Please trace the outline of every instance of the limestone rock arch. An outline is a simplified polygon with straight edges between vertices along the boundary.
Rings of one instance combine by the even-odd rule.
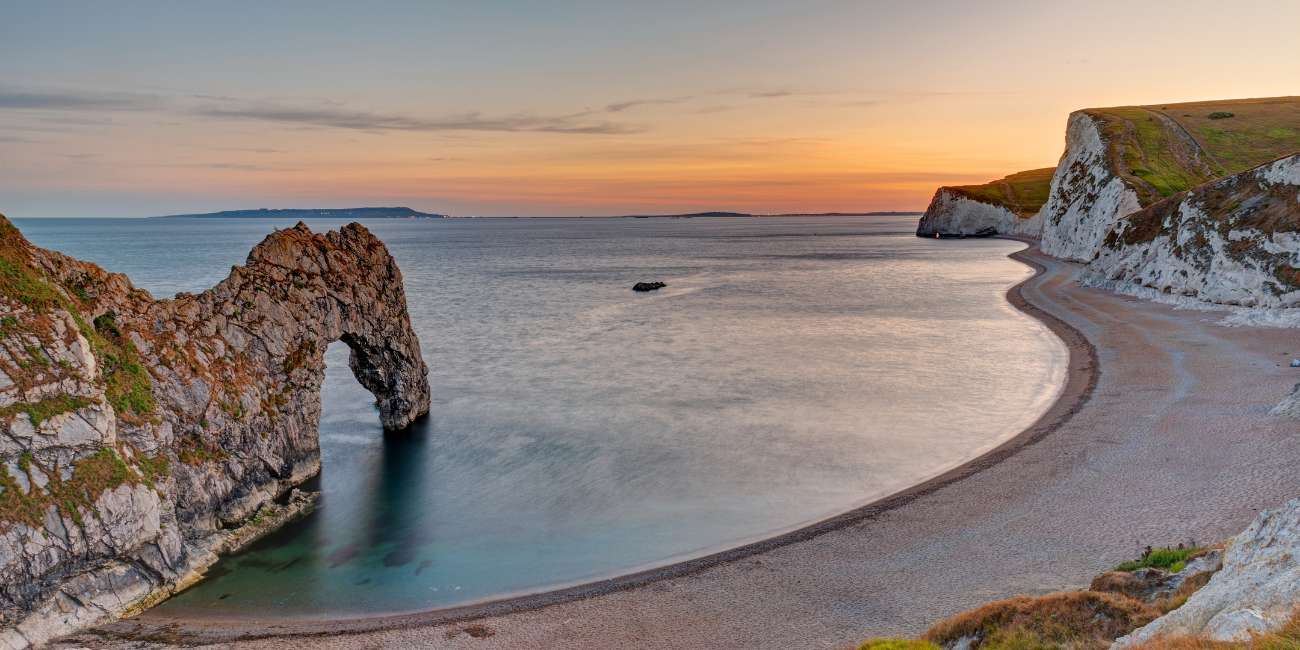
[[[153,602],[196,577],[239,537],[238,528],[259,514],[280,508],[274,502],[319,470],[320,389],[324,379],[324,353],[330,342],[343,341],[351,350],[350,365],[359,382],[375,396],[379,418],[386,429],[401,429],[429,411],[430,389],[418,339],[411,325],[401,271],[382,242],[357,223],[322,235],[301,224],[269,234],[230,275],[208,291],[159,300],[132,286],[127,277],[31,244],[0,215],[0,520],[0,646],[32,644]]]

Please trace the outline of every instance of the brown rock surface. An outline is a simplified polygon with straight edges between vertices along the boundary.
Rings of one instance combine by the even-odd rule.
[[[428,373],[408,317],[401,273],[382,243],[357,223],[320,235],[301,225],[269,235],[229,277],[205,293],[158,300],[131,285],[125,276],[32,245],[0,215],[0,517],[0,646],[22,646],[138,608],[191,580],[238,536],[233,530],[259,514],[277,515],[287,509],[272,502],[319,470],[318,424],[325,349],[339,339],[351,348],[350,364],[358,380],[375,395],[384,427],[402,428],[429,410]]]

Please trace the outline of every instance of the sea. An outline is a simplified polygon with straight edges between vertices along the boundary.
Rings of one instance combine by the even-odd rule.
[[[206,579],[161,605],[163,612],[192,617],[339,619],[424,611],[531,594],[679,562],[800,528],[890,495],[977,457],[1025,429],[1049,407],[1065,382],[1068,350],[1044,325],[1012,308],[1004,293],[1033,272],[1007,256],[1025,245],[1008,239],[938,240],[914,237],[915,216],[741,218],[368,220],[364,224],[385,242],[404,274],[410,314],[430,369],[431,415],[408,431],[384,434],[371,396],[352,377],[341,342],[328,349],[321,424],[322,472],[309,486],[323,493],[317,511],[217,564]],[[294,224],[270,219],[92,219],[16,221],[31,241],[123,273],[158,298],[204,290],[223,279],[268,233]],[[640,281],[666,282],[659,292],[630,291]],[[312,220],[314,231],[338,228],[342,221]]]

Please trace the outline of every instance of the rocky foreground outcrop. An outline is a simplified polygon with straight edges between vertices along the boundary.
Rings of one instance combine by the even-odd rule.
[[[384,427],[401,428],[428,411],[430,398],[426,367],[408,317],[401,273],[382,243],[357,223],[320,235],[301,225],[269,235],[229,277],[203,294],[156,300],[121,275],[29,244],[9,221],[0,219],[0,647],[23,647],[151,604],[191,581],[217,557],[274,523],[310,506],[310,498],[300,494],[277,504],[293,487],[319,471],[318,425],[326,346],[341,339],[351,348],[350,364],[359,382],[374,394]]]
[[[1143,559],[1097,576],[1086,590],[1068,591],[1038,596],[1023,596],[992,602],[936,623],[917,642],[875,638],[862,643],[858,650],[882,650],[902,648],[960,650],[1015,647],[1093,648],[1111,646],[1113,650],[1132,648],[1201,648],[1217,643],[1235,642],[1234,648],[1291,648],[1300,640],[1297,635],[1300,607],[1300,498],[1274,511],[1262,512],[1248,528],[1227,543],[1225,549],[1148,549]]]
[[[1274,631],[1291,620],[1300,601],[1300,498],[1275,511],[1261,513],[1254,523],[1230,542],[1223,558],[1222,568],[1181,606],[1117,641],[1114,648],[1132,647],[1162,636],[1187,636],[1219,641],[1248,641],[1252,635]]]
[[[1284,398],[1281,402],[1270,411],[1272,415],[1287,417],[1300,420],[1300,384],[1297,384],[1289,395]]]
[[[1174,196],[1121,218],[1110,231],[1083,279],[1090,284],[1131,293],[1155,292],[1226,305],[1275,308],[1300,306],[1300,155],[1292,155],[1246,172],[1215,181]]]

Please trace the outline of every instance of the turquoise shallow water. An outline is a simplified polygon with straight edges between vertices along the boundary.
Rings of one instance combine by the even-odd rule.
[[[416,611],[532,592],[668,563],[792,529],[907,487],[981,453],[1021,430],[1049,406],[1065,376],[1067,350],[1045,327],[1009,307],[1002,294],[1031,272],[1005,256],[1022,245],[1002,240],[940,241],[912,237],[914,218],[371,221],[366,224],[388,244],[405,274],[412,317],[431,370],[433,413],[417,430],[384,436],[368,394],[351,378],[342,346],[331,347],[323,396],[321,506],[316,513],[217,565],[210,578],[160,606],[184,615],[333,618]],[[158,297],[214,285],[277,223],[266,221],[29,220],[18,223],[33,241],[123,272]],[[629,287],[641,280],[664,280],[668,289],[637,295]]]

